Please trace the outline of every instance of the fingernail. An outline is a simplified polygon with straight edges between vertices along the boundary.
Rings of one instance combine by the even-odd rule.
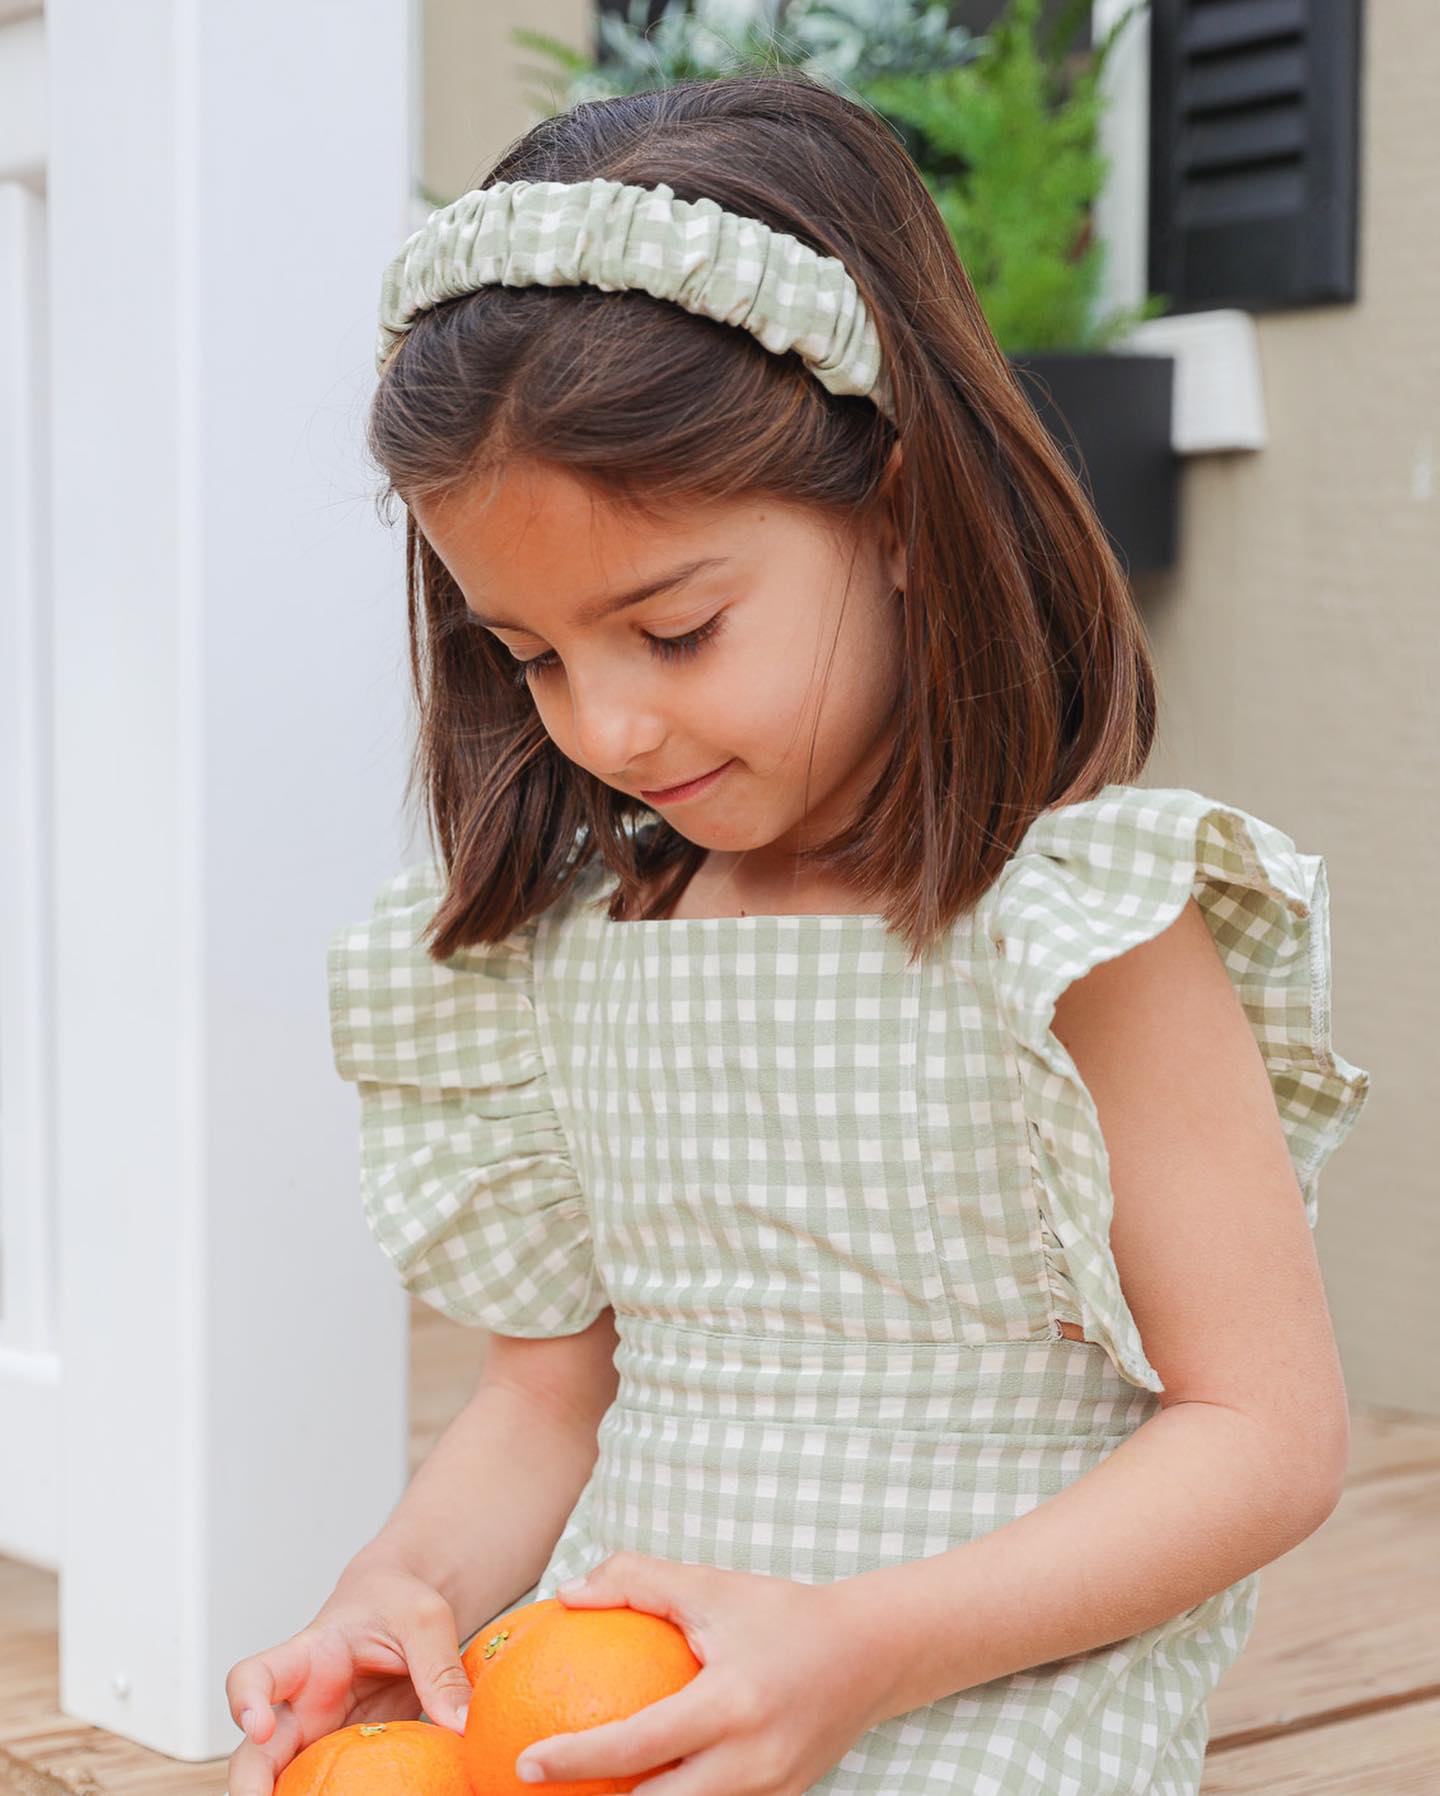
[[[241,1722],[242,1730],[248,1734],[252,1729],[254,1711],[248,1708],[242,1713]]]
[[[517,1773],[521,1780],[530,1783],[541,1781],[545,1775],[541,1766],[537,1762],[520,1760],[517,1764]]]
[[[561,1582],[557,1587],[558,1592],[566,1594],[573,1594],[584,1588],[586,1584],[586,1578],[582,1575]]]
[[[456,1724],[458,1729],[463,1732],[466,1724],[466,1719],[468,1712],[468,1705],[462,1707],[457,1711],[456,1720]]]

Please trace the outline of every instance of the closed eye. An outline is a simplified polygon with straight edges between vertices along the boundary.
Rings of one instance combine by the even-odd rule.
[[[678,660],[694,654],[718,633],[727,614],[721,610],[692,632],[673,638],[661,638],[646,634],[645,639],[653,655],[659,660]],[[528,685],[532,675],[550,671],[559,664],[553,650],[521,662],[511,678],[515,685]]]

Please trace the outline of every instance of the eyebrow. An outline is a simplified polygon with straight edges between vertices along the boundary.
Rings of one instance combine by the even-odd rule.
[[[708,556],[683,564],[630,592],[594,602],[579,608],[575,614],[576,621],[581,628],[588,628],[610,616],[687,583],[703,571],[726,565],[728,557]],[[492,628],[527,631],[529,626],[472,612],[474,623]]]

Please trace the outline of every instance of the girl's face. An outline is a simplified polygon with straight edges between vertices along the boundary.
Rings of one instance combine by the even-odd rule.
[[[495,483],[413,508],[417,523],[459,586],[472,613],[514,655],[516,679],[527,683],[543,725],[562,753],[612,788],[642,798],[686,838],[726,859],[743,854],[750,888],[790,883],[789,857],[798,846],[823,838],[852,813],[883,766],[895,727],[899,681],[899,596],[907,571],[891,502],[898,447],[871,520],[841,543],[806,509],[770,498],[692,509],[682,522],[657,526],[625,516],[557,467],[512,463]],[[668,797],[662,790],[725,769],[694,794]]]

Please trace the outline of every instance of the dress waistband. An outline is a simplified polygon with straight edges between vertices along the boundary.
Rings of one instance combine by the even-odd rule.
[[[891,1341],[833,1336],[810,1339],[711,1332],[617,1311],[615,1364],[620,1378],[616,1406],[710,1422],[716,1419],[969,1434],[1025,1440],[1040,1435],[1081,1439],[1129,1435],[1159,1407],[1157,1394],[1124,1378],[1100,1345],[1065,1337],[995,1340],[972,1344]]]

